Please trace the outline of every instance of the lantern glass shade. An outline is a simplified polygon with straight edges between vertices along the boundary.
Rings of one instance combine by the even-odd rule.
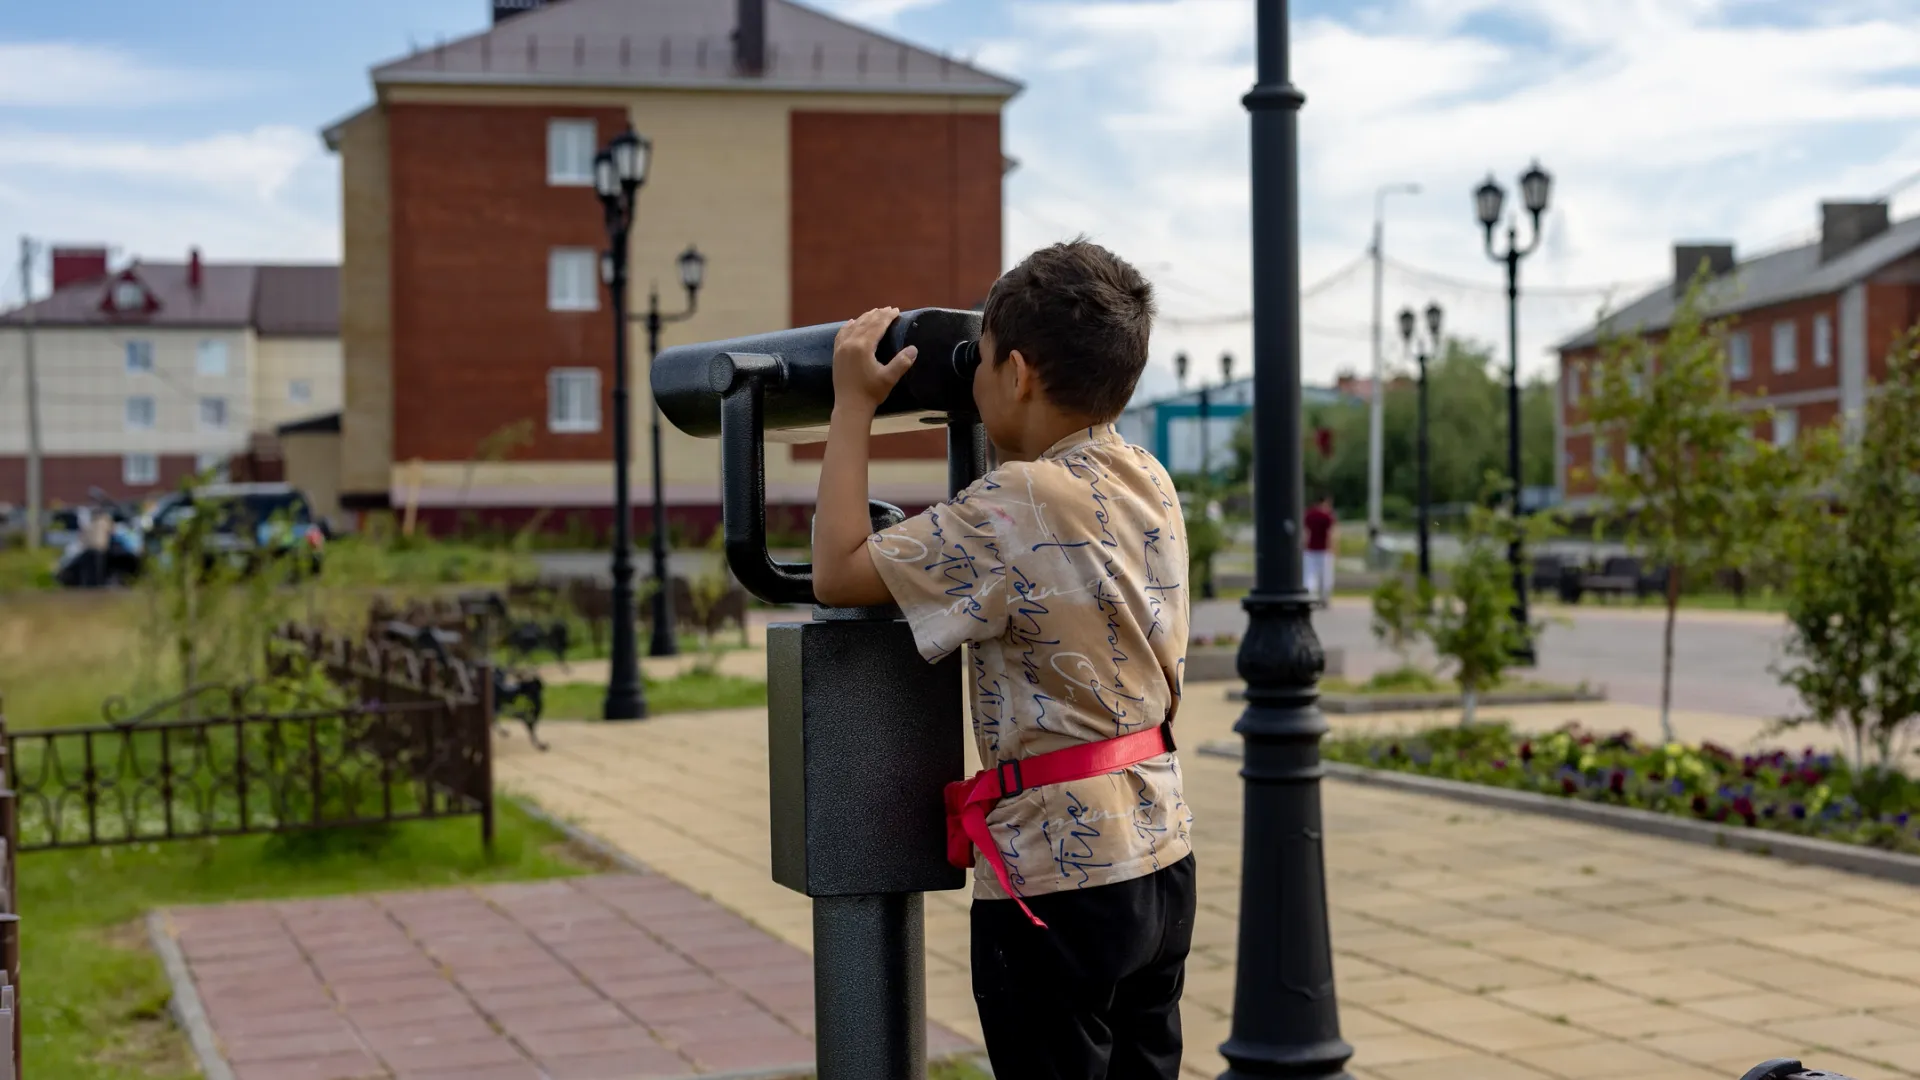
[[[1416,317],[1414,311],[1410,308],[1403,308],[1398,317],[1400,332],[1404,340],[1410,343],[1416,328]]]
[[[1485,228],[1492,229],[1500,218],[1506,193],[1490,175],[1475,191],[1475,205],[1478,218]]]
[[[681,281],[686,290],[691,293],[701,289],[704,278],[705,257],[691,244],[678,258],[678,264]]]
[[[1174,365],[1177,380],[1183,384],[1187,376],[1189,368],[1189,360],[1187,354],[1180,352],[1174,357]]]
[[[1428,329],[1436,347],[1441,343],[1443,313],[1436,301],[1428,305],[1425,312]]]
[[[1221,369],[1223,382],[1231,382],[1232,376],[1232,370],[1234,362],[1231,352],[1223,352],[1220,359]]]
[[[608,149],[621,185],[632,187],[645,183],[650,162],[650,141],[643,136],[637,134],[629,127],[611,141]]]
[[[1546,210],[1548,206],[1551,187],[1551,176],[1535,161],[1520,179],[1520,183],[1525,204],[1530,213],[1537,216]]]
[[[607,151],[602,151],[594,158],[593,169],[594,186],[599,197],[609,199],[617,197],[619,193],[618,179],[613,159]]]

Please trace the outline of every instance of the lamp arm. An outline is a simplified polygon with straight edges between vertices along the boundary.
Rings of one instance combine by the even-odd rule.
[[[1530,254],[1538,247],[1543,234],[1541,222],[1542,214],[1538,213],[1530,214],[1532,221],[1532,228],[1529,241],[1526,246],[1517,252],[1518,256],[1524,257]]]

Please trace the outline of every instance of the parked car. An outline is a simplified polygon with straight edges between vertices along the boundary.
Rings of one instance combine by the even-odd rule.
[[[313,517],[306,494],[286,483],[207,484],[162,498],[146,516],[141,533],[147,559],[163,557],[167,543],[192,516],[209,507],[219,516],[205,535],[203,557],[209,565],[222,559],[244,571],[254,570],[264,561],[300,557],[312,573],[321,569],[328,529]]]

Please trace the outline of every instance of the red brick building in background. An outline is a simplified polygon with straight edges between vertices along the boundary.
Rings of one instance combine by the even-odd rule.
[[[1859,420],[1871,385],[1885,375],[1887,349],[1920,315],[1920,217],[1892,222],[1886,201],[1822,203],[1819,241],[1737,262],[1732,243],[1675,243],[1673,281],[1560,345],[1557,477],[1568,507],[1576,511],[1596,497],[1595,471],[1631,466],[1630,449],[1593,428],[1584,411],[1592,372],[1608,335],[1641,334],[1657,340],[1668,327],[1689,282],[1704,261],[1712,277],[1707,294],[1708,315],[1728,323],[1729,384],[1756,413],[1755,433],[1785,445],[1802,430]]]
[[[628,124],[652,140],[652,163],[632,231],[630,309],[643,313],[653,284],[669,313],[685,305],[673,260],[691,242],[708,258],[697,314],[669,328],[663,345],[846,319],[873,305],[975,307],[1001,270],[1001,113],[1018,84],[783,0],[522,0],[498,4],[489,30],[373,69],[375,103],[325,132],[343,167],[342,335],[346,373],[337,484],[349,509],[417,508],[419,518],[438,531],[461,521],[606,523],[612,502],[613,315],[597,269],[606,234],[588,176],[592,153]],[[944,433],[931,430],[875,440],[874,497],[916,507],[944,495]],[[718,514],[717,448],[667,428],[663,453],[669,515],[702,531]],[[801,514],[812,504],[819,445],[768,446],[769,502]],[[649,529],[645,327],[632,331],[637,528]]]

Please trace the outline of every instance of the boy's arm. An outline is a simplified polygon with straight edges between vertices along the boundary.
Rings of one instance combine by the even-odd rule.
[[[873,309],[843,326],[836,337],[833,365],[834,401],[817,491],[812,556],[814,593],[820,604],[842,607],[875,606],[893,599],[866,549],[872,530],[868,504],[868,464],[871,425],[877,408],[914,361],[918,351],[910,345],[885,365],[874,360],[874,351],[882,335],[898,315],[898,308]]]

